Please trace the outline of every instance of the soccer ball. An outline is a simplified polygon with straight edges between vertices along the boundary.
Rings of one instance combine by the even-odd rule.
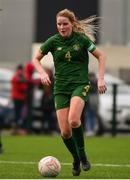
[[[47,156],[43,158],[39,161],[38,165],[38,169],[41,175],[45,177],[55,177],[59,174],[61,169],[61,165],[58,159],[52,156]]]

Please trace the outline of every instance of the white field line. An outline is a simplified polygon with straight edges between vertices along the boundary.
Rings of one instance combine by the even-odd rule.
[[[96,164],[92,164],[92,166],[105,167],[130,167],[130,164],[110,164],[98,163],[94,163]],[[26,165],[33,164],[38,164],[38,162],[34,162],[28,161],[30,162],[22,161],[6,161],[2,160],[4,161],[0,160],[0,164],[17,164],[22,165],[22,164]],[[66,166],[70,166],[73,164],[71,163],[61,163],[61,165]]]

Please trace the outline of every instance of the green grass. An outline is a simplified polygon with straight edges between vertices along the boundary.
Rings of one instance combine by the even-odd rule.
[[[38,162],[42,157],[50,155],[57,157],[62,163],[71,163],[72,159],[69,153],[64,146],[60,136],[19,136],[3,136],[4,152],[3,154],[0,154],[0,179],[40,179],[42,178],[38,172],[37,167]],[[80,177],[73,177],[71,173],[71,165],[62,165],[62,169],[59,175],[55,179],[73,179],[71,178],[78,179],[126,179],[130,178],[130,166],[127,167],[123,165],[129,164],[130,165],[130,137],[118,137],[114,138],[110,137],[95,137],[93,138],[86,138],[85,140],[87,153],[92,164],[91,170],[87,172],[82,171]],[[121,165],[123,166],[118,167],[101,165],[103,166],[96,166],[97,163],[108,164]],[[17,162],[35,162],[32,164],[22,164]],[[12,165],[11,162],[15,162]]]

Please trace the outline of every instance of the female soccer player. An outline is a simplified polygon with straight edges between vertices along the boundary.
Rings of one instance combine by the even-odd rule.
[[[65,9],[57,13],[56,19],[58,34],[56,34],[43,43],[39,50],[36,54],[33,60],[33,64],[39,73],[41,78],[41,82],[46,85],[50,85],[51,83],[48,75],[40,64],[40,60],[49,52],[51,52],[53,56],[54,60],[55,71],[54,94],[55,105],[57,117],[61,133],[62,138],[64,143],[72,155],[74,160],[73,163],[72,174],[77,177],[81,171],[80,162],[82,166],[82,169],[86,171],[90,169],[90,164],[88,160],[87,156],[85,152],[83,132],[81,124],[81,115],[86,101],[87,101],[89,89],[90,87],[88,73],[88,65],[89,61],[88,52],[92,53],[97,59],[99,64],[98,89],[99,93],[105,93],[106,87],[104,80],[105,60],[104,56],[101,51],[97,48],[93,42],[94,41],[94,37],[92,33],[95,26],[92,26],[91,22],[95,19],[90,18],[85,20],[80,21],[76,18],[74,13],[67,9]]]

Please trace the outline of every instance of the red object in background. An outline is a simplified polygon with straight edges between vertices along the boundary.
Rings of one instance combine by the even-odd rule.
[[[32,63],[30,62],[28,62],[25,66],[25,76],[26,80],[31,80],[32,79],[32,75],[34,71],[34,67]]]
[[[11,96],[13,98],[11,99],[24,100],[22,101],[26,100],[26,95],[27,83],[26,83],[23,75],[23,71],[21,70],[16,70],[16,72],[13,77],[11,82],[12,86]]]
[[[35,79],[33,78],[33,74],[35,70],[35,69],[32,63],[30,62],[28,62],[25,66],[25,78],[29,85],[29,83],[30,83],[34,85],[39,85],[41,82],[40,77],[39,79]]]

